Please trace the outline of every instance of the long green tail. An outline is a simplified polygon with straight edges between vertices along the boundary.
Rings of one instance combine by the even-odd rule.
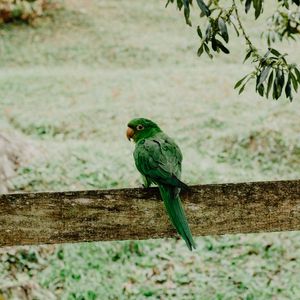
[[[184,240],[190,250],[195,249],[196,245],[194,241],[187,221],[181,202],[179,195],[176,193],[174,193],[174,187],[163,185],[159,185],[160,194],[164,202],[165,207],[172,223],[177,231]]]

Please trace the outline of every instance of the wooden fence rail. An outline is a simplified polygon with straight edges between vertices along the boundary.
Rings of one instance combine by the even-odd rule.
[[[124,189],[44,193],[0,194],[0,246],[59,243],[91,241],[101,241],[171,237],[176,234],[167,217],[157,188],[142,189],[137,188],[133,189]],[[300,180],[292,181],[259,182],[247,183],[199,185],[192,186],[188,192],[182,193],[183,202],[192,231],[195,236],[221,234],[300,230]]]

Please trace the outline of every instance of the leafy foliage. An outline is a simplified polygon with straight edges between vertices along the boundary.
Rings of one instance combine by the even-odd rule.
[[[226,24],[224,19],[220,16],[216,19],[211,18],[205,32],[205,36],[203,37],[200,26],[197,27],[197,31],[199,36],[202,40],[201,44],[198,50],[198,56],[201,56],[204,50],[210,58],[213,58],[210,48],[214,51],[216,52],[220,52],[220,49],[223,53],[227,54],[230,52],[217,37],[221,37],[227,44],[229,40],[229,37]]]
[[[263,10],[263,4],[264,0],[246,0],[245,3],[245,11],[247,14],[250,9],[252,5],[253,6],[255,13],[255,19],[257,19],[259,17]]]
[[[300,73],[296,66],[291,64],[288,64],[285,58],[285,55],[276,50],[272,48],[270,48],[263,57],[261,57],[251,49],[247,53],[245,59],[246,61],[252,53],[253,57],[253,62],[258,62],[257,68],[252,72],[248,74],[236,83],[234,88],[236,89],[239,88],[239,94],[244,90],[245,86],[249,80],[255,78],[256,80],[256,90],[259,94],[261,96],[269,97],[269,93],[272,92],[272,98],[276,100],[284,93],[286,97],[292,101],[293,97],[292,92],[292,86],[297,93],[298,87],[300,84]]]
[[[255,89],[258,94],[267,98],[272,90],[272,98],[277,100],[284,94],[291,102],[293,98],[291,90],[297,91],[300,80],[299,76],[300,72],[295,64],[289,64],[286,59],[286,54],[282,54],[273,47],[271,49],[271,43],[275,42],[277,37],[280,41],[285,37],[295,39],[296,35],[300,34],[300,14],[299,10],[300,0],[278,0],[278,6],[276,11],[268,21],[268,30],[261,35],[266,35],[269,48],[266,54],[261,55],[246,33],[240,18],[240,13],[235,0],[232,0],[230,7],[221,6],[220,0],[208,1],[207,5],[203,0],[196,0],[197,4],[201,11],[200,17],[207,18],[207,25],[204,34],[199,24],[197,27],[197,32],[201,41],[197,53],[199,57],[205,52],[211,58],[213,58],[212,51],[217,52],[230,53],[228,48],[223,44],[229,42],[228,25],[233,27],[238,36],[241,34],[245,39],[247,50],[244,62],[250,58],[252,58],[251,62],[255,65],[255,70],[242,78],[235,84],[235,88],[239,88],[239,93],[243,92],[247,83],[253,78],[256,82]],[[240,0],[244,4],[245,14],[254,10],[254,15],[256,20],[262,13],[263,9],[264,0]],[[193,3],[193,0],[177,0],[176,3],[180,11],[184,7],[184,14],[187,25],[193,26],[190,19],[190,8]],[[297,10],[291,11],[293,6],[298,6]],[[168,0],[167,5],[174,2],[174,0]]]
[[[296,36],[300,34],[300,11],[298,10],[293,11],[288,8],[283,10],[278,8],[276,12],[268,19],[268,30],[261,35],[265,35],[267,39],[268,45],[270,45],[276,41],[277,38],[280,42],[284,38],[290,38],[294,40]]]

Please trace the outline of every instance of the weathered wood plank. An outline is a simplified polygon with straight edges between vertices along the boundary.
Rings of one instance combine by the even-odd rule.
[[[175,233],[167,217],[157,187],[148,189],[131,189],[84,191],[53,193],[38,193],[8,194],[0,195],[0,246],[53,243],[81,242],[86,241],[99,241],[172,237]],[[182,195],[184,205],[192,231],[195,236],[220,234],[300,230],[300,180],[290,181],[263,182],[228,184],[219,184],[192,186],[190,190]]]

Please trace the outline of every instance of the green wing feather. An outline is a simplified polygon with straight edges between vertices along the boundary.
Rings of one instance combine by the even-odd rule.
[[[184,183],[180,181],[182,156],[180,149],[173,140],[163,133],[161,132],[153,137],[139,141],[136,145],[134,156],[136,167],[145,178],[150,182],[157,184],[158,186],[168,214],[173,225],[185,241],[189,249],[191,250],[196,247],[183,209],[179,195],[180,188],[188,188]]]

